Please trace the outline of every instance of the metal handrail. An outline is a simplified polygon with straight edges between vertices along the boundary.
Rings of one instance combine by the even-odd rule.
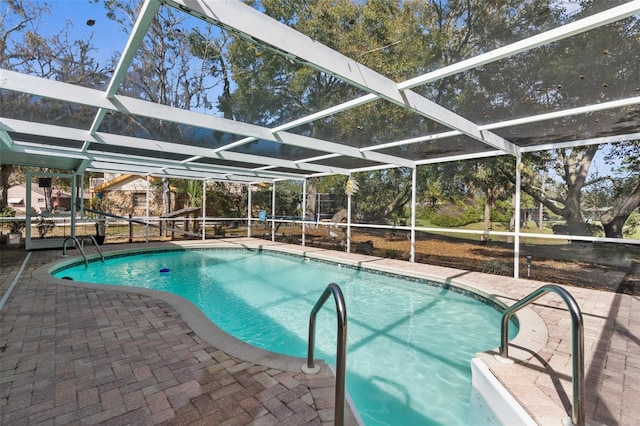
[[[84,242],[87,238],[90,239],[95,247],[101,258],[101,260],[103,263],[105,259],[103,254],[94,236],[90,235],[83,237],[81,241],[82,248],[84,248]]]
[[[585,422],[584,397],[584,328],[581,310],[572,295],[563,288],[556,285],[544,285],[505,310],[502,316],[500,354],[501,358],[508,358],[508,328],[510,316],[520,309],[536,300],[546,293],[551,292],[555,293],[561,297],[567,306],[572,320],[572,361],[573,373],[572,377],[573,393],[573,401],[571,421],[575,426],[583,426]]]
[[[334,283],[330,283],[322,294],[311,311],[309,323],[309,338],[307,364],[303,367],[303,371],[307,373],[317,373],[320,366],[316,366],[314,360],[315,338],[315,324],[317,314],[330,295],[333,294],[335,300],[337,313],[337,321],[338,325],[337,329],[338,337],[337,335],[336,376],[334,422],[335,426],[342,426],[344,422],[345,396],[346,370],[347,323],[347,313],[343,295],[339,286]]]
[[[85,262],[85,266],[88,266],[88,261],[83,249],[76,237],[71,236],[64,238],[63,245],[63,257],[67,257],[67,241],[72,240],[74,241],[76,246],[79,250]]]

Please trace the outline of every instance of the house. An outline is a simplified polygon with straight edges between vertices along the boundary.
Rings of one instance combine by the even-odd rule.
[[[160,216],[164,211],[162,193],[159,189],[160,178],[149,178],[149,192],[147,189],[147,177],[128,174],[111,174],[105,173],[103,178],[95,178],[90,180],[91,208],[106,211],[119,216],[126,216],[131,215],[135,217],[145,216],[147,207],[147,191],[149,194],[149,216]],[[170,205],[175,204],[175,191],[170,192]]]
[[[38,187],[37,185],[31,185],[31,211],[37,213],[45,213],[55,211],[65,211],[69,210],[71,203],[71,195],[67,190],[54,186],[52,188],[50,204],[46,201],[45,188]],[[25,215],[27,208],[27,189],[25,184],[14,184],[9,187],[7,194],[7,204],[16,211],[18,216]]]

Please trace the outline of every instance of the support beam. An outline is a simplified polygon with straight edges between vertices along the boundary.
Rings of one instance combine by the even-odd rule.
[[[252,186],[250,182],[247,186],[248,193],[247,196],[247,237],[249,238],[251,237],[252,217]]]
[[[160,7],[161,2],[157,0],[146,0],[143,4],[138,14],[138,18],[135,23],[129,38],[107,89],[105,97],[110,98],[114,96],[121,84],[135,56],[147,33],[150,26]]]
[[[411,209],[411,221],[410,244],[410,262],[413,263],[415,262],[415,248],[416,236],[415,232],[416,222],[417,187],[417,167],[412,170],[412,186]]]
[[[146,241],[148,244],[149,240],[149,228],[150,206],[150,177],[148,174],[146,177],[146,189],[145,212],[145,235]]]
[[[307,187],[307,179],[304,179],[303,184],[302,207],[302,214],[301,216],[302,222],[301,244],[304,248],[306,241],[305,233],[306,229],[306,209]]]
[[[404,158],[373,152],[366,152],[354,147],[283,131],[275,131],[268,128],[168,106],[124,96],[114,95],[112,99],[105,98],[103,92],[66,83],[54,81],[6,70],[0,70],[0,77],[3,81],[2,88],[33,95],[59,99],[65,102],[87,105],[110,111],[114,111],[206,129],[213,130],[232,135],[246,136],[250,138],[237,142],[232,142],[227,145],[208,150],[202,156],[211,157],[218,153],[226,152],[230,149],[253,140],[261,139],[279,143],[362,159],[412,168],[413,162]],[[91,135],[97,134],[97,128],[93,127],[87,133]]]
[[[514,240],[514,270],[513,275],[515,279],[519,278],[520,247],[521,207],[521,170],[523,166],[522,160],[519,155],[516,159],[516,170],[515,195],[515,208],[514,217],[515,224],[514,233],[515,231]]]
[[[212,158],[211,150],[207,148],[132,137],[99,132],[93,135],[84,130],[5,118],[0,118],[0,130],[78,141],[87,141],[126,148],[134,148],[162,153],[170,152],[193,156]],[[270,165],[278,167],[301,170],[301,175],[310,172],[323,172],[333,174],[349,174],[348,170],[336,167],[285,160],[273,157],[268,157],[232,152],[222,152],[212,157],[231,161],[261,165]],[[160,155],[152,160],[158,164],[162,164],[166,161]],[[236,172],[243,172],[248,175],[250,171],[237,167]],[[192,165],[179,162],[175,164],[182,164],[186,168]],[[122,158],[125,162],[129,155],[122,154]],[[221,166],[220,170],[231,169],[227,166]],[[198,163],[195,167],[203,167],[204,163]],[[83,154],[79,150],[75,150],[79,156]],[[98,152],[95,145],[92,151]],[[257,177],[261,173],[254,172]],[[278,172],[270,172],[271,176]],[[70,152],[75,151],[69,147]],[[217,167],[211,164],[211,168]],[[286,177],[287,173],[281,174]]]
[[[7,132],[3,130],[0,130],[0,151],[7,150],[11,150],[11,149],[13,145],[13,141]]]
[[[275,180],[272,184],[272,212],[271,233],[271,241],[274,242],[275,240],[275,227],[276,205],[276,182]]]
[[[610,8],[604,11],[565,25],[525,39],[474,57],[408,80],[399,84],[400,89],[413,88],[428,83],[433,82],[452,75],[509,57],[522,52],[579,34],[635,15],[640,13],[640,1],[635,0],[616,7]]]
[[[207,3],[184,0],[170,0],[168,3],[199,18],[220,26],[231,32],[272,50],[290,59],[307,65],[317,70],[337,77],[355,86],[416,113],[461,132],[484,143],[514,155],[518,154],[518,147],[501,137],[490,132],[481,132],[476,124],[429,100],[408,89],[401,89],[395,82],[350,58],[325,46],[239,1],[231,1]]]
[[[202,183],[202,240],[204,241],[206,238],[206,181],[207,183],[206,178]]]

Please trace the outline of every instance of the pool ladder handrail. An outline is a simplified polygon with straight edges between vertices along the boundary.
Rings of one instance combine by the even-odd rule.
[[[75,242],[75,246],[78,248],[84,260],[85,264],[85,266],[88,266],[88,261],[83,249],[83,248],[80,244],[77,238],[72,236],[71,236],[64,238],[63,245],[63,252],[62,256],[67,258],[67,243],[70,239],[71,240]]]
[[[501,326],[501,333],[500,356],[505,359],[508,359],[508,332],[509,320],[512,314],[524,307],[530,304],[548,292],[553,292],[560,296],[566,304],[572,319],[572,373],[573,399],[571,420],[574,425],[579,426],[584,426],[585,422],[584,399],[584,327],[582,313],[577,303],[571,294],[563,288],[557,285],[546,285],[539,288],[513,305],[509,307],[503,312]]]
[[[82,247],[84,250],[84,242],[87,238],[88,239],[92,242],[100,256],[102,262],[104,263],[105,258],[94,236],[90,235],[89,235],[82,237],[81,242]]]
[[[315,339],[315,324],[317,314],[332,293],[336,304],[337,316],[337,344],[336,367],[335,375],[336,379],[335,393],[334,424],[340,426],[344,425],[345,394],[346,372],[347,323],[347,313],[344,298],[340,288],[337,284],[331,283],[326,288],[316,303],[311,312],[309,322],[309,337],[307,363],[301,368],[305,373],[312,374],[319,372],[320,367],[315,365],[314,359]]]

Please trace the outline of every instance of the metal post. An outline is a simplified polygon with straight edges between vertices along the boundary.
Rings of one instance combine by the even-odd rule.
[[[31,170],[28,166],[26,169],[26,184],[25,211],[25,247],[28,251],[31,247],[31,228],[32,208],[31,210],[32,202],[32,192],[31,187],[33,183],[32,178]]]
[[[207,179],[203,180],[202,191],[203,192],[202,199],[202,240],[204,241],[206,238],[206,180]]]
[[[272,224],[271,241],[274,242],[275,240],[275,227],[276,205],[276,182],[274,179],[272,187],[272,219],[271,226]]]
[[[146,214],[145,221],[145,235],[146,241],[148,244],[149,240],[149,221],[150,211],[149,213],[150,207],[149,203],[150,191],[150,177],[151,176],[147,175],[146,180],[146,203],[145,216]]]
[[[350,253],[351,230],[351,194],[350,192],[347,196],[347,230],[346,251],[348,253]]]
[[[70,235],[76,237],[75,227],[76,229],[77,200],[75,196],[77,189],[77,183],[78,174],[73,174],[71,178],[72,189],[71,194],[72,194],[71,198],[70,213],[70,226],[71,230]],[[81,183],[81,188],[84,185]],[[81,182],[84,181],[81,178]]]
[[[516,172],[515,195],[515,208],[514,217],[515,224],[514,233],[515,231],[514,240],[514,278],[519,278],[520,245],[520,226],[521,214],[520,216],[521,200],[520,194],[521,186],[521,166],[522,168],[521,156],[516,156]]]
[[[249,183],[247,187],[248,190],[247,203],[248,212],[247,217],[247,237],[251,238],[252,212],[252,193],[251,186],[253,186]]]
[[[415,236],[416,214],[416,203],[417,181],[417,166],[413,168],[412,175],[412,187],[411,210],[411,225],[410,248],[410,262],[413,263],[415,262]]]
[[[305,245],[306,235],[306,220],[305,222],[306,216],[306,209],[307,187],[307,182],[306,177],[303,181],[303,186],[302,209],[302,227],[301,244],[304,248]]]

